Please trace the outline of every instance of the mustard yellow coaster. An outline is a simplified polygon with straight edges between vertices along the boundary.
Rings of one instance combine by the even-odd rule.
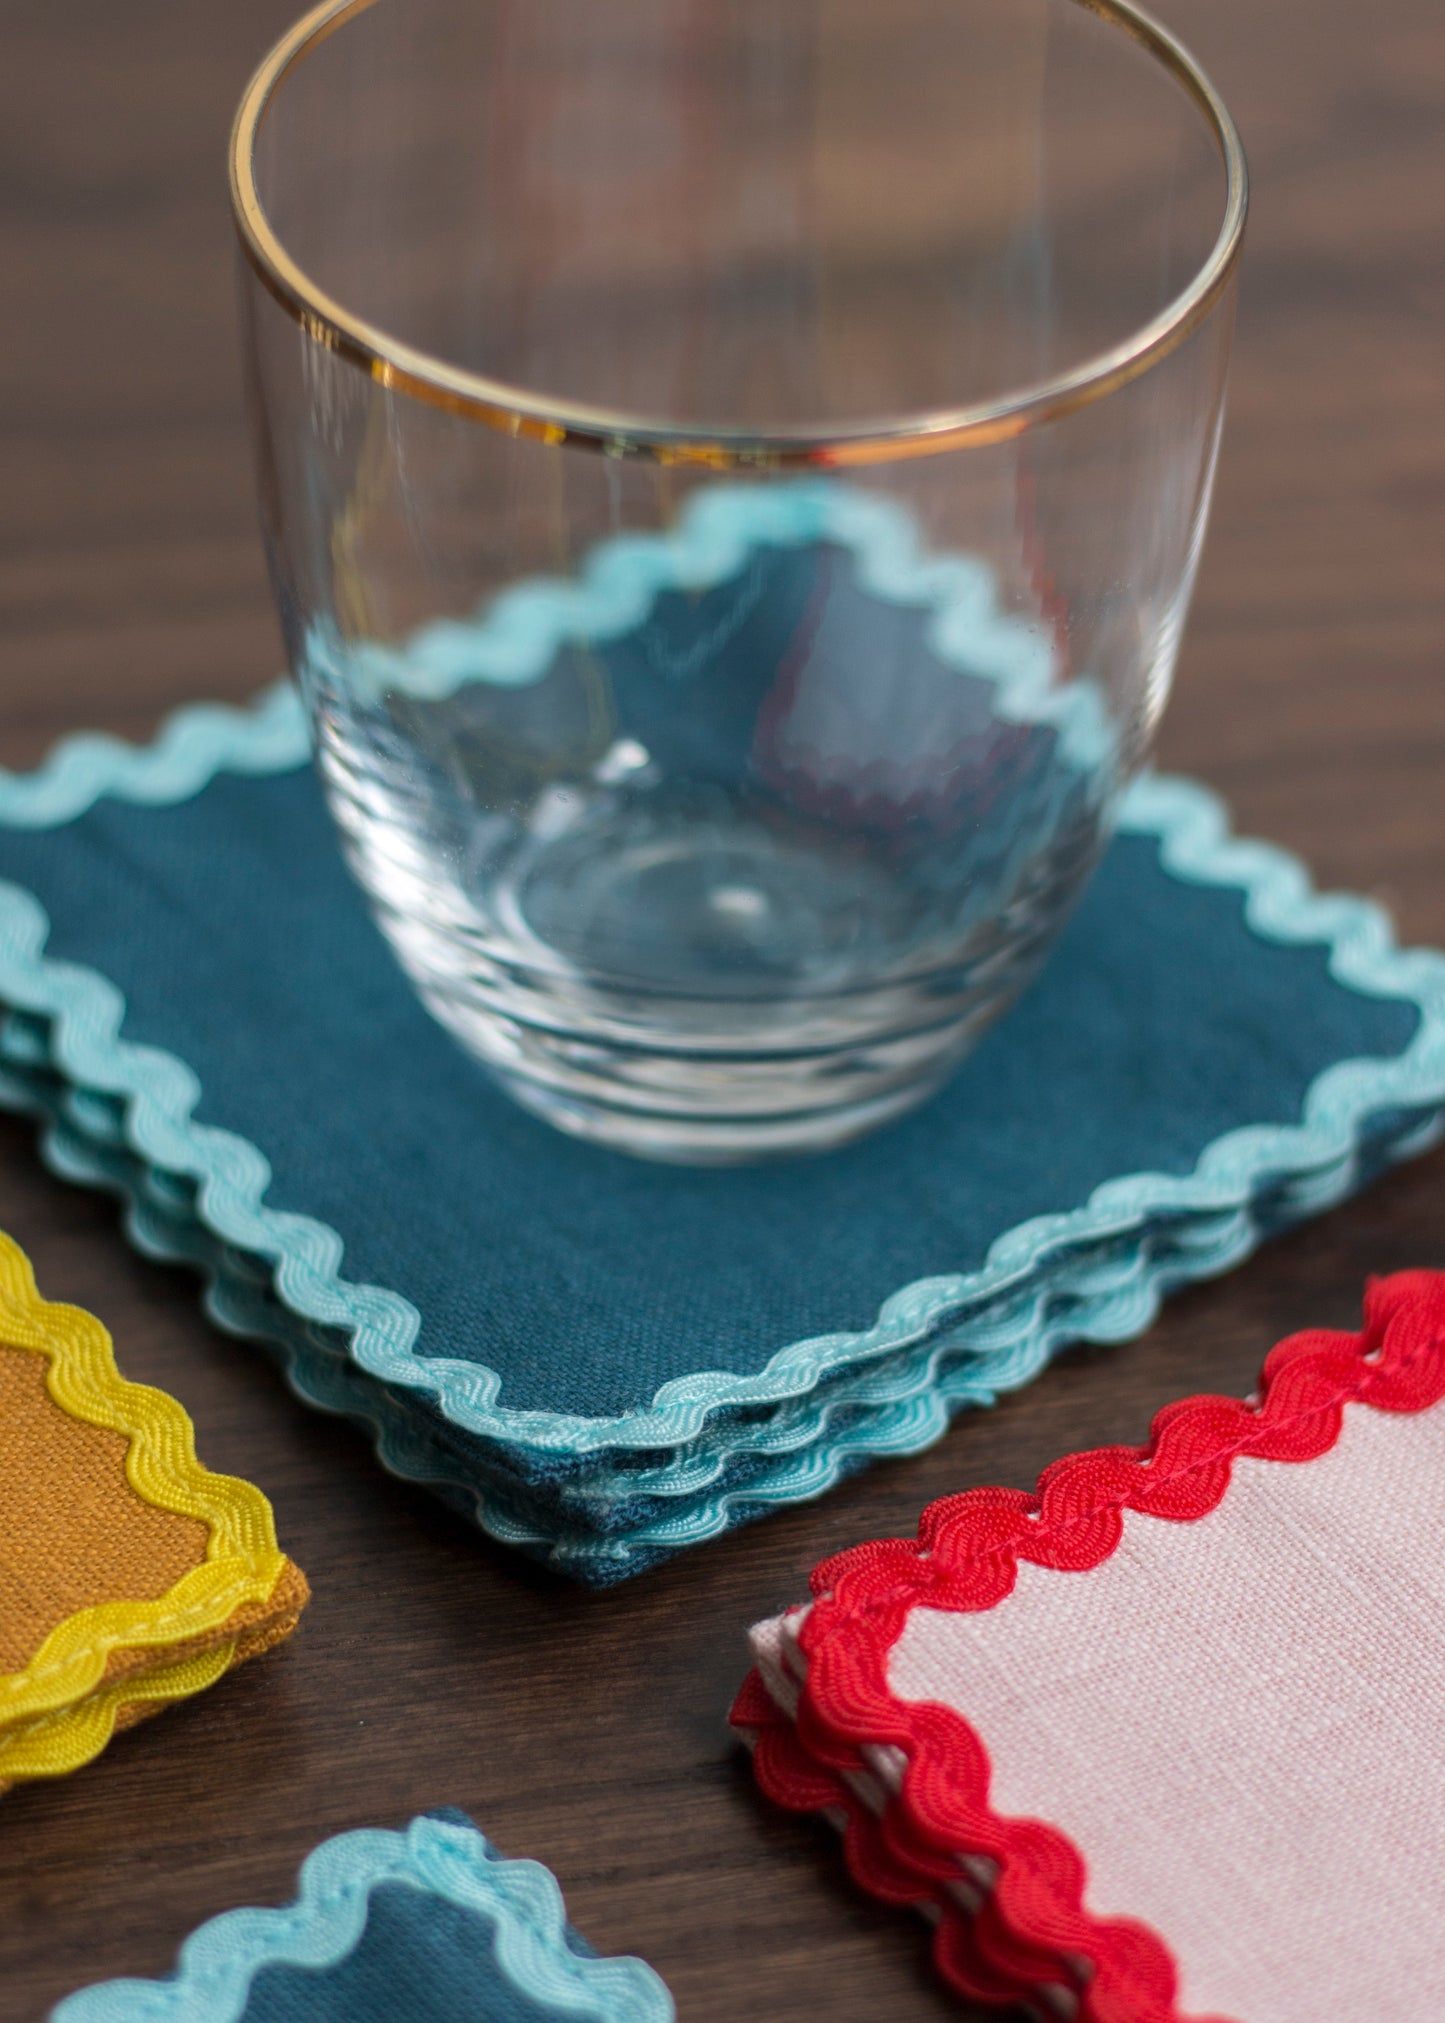
[[[309,1595],[305,1578],[277,1547],[270,1504],[254,1485],[207,1471],[195,1458],[192,1423],[168,1394],[121,1378],[105,1327],[83,1310],[42,1300],[25,1253],[0,1232],[0,1791],[18,1779],[63,1774],[96,1756],[115,1731],[215,1682],[230,1667],[282,1640],[294,1626]]]

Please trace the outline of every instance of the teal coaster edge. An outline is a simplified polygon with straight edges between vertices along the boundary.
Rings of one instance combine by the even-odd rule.
[[[675,1512],[606,1538],[587,1529],[582,1511],[575,1527],[542,1523],[478,1481],[477,1472],[403,1415],[399,1402],[334,1349],[322,1347],[274,1298],[264,1264],[230,1251],[190,1215],[169,1178],[146,1169],[116,1133],[113,1113],[85,1090],[47,1091],[22,1065],[36,1038],[17,1043],[11,1019],[0,1033],[0,1104],[43,1118],[42,1155],[59,1176],[122,1196],[129,1239],[147,1257],[191,1266],[206,1278],[205,1310],[223,1332],[265,1343],[278,1357],[290,1386],[304,1402],[363,1427],[388,1473],[429,1488],[489,1535],[588,1585],[610,1585],[782,1505],[814,1499],[870,1460],[910,1455],[936,1442],[964,1406],[984,1407],[1031,1380],[1061,1345],[1082,1339],[1102,1344],[1130,1339],[1149,1325],[1169,1289],[1232,1269],[1278,1224],[1321,1211],[1359,1184],[1358,1156],[1298,1183],[1267,1220],[1247,1212],[1154,1229],[1141,1244],[1084,1260],[1037,1293],[1013,1333],[986,1355],[960,1354],[939,1342],[908,1369],[864,1373],[842,1402],[868,1406],[868,1417],[830,1438],[836,1400],[819,1406],[815,1441],[740,1487],[705,1493],[728,1458],[719,1454],[701,1486],[674,1477]],[[1423,1150],[1442,1135],[1439,1119],[1425,1118],[1371,1149],[1370,1170]]]
[[[51,2023],[237,2023],[245,2009],[253,1980],[263,1967],[275,1964],[320,1968],[335,1965],[353,1953],[364,1929],[371,1892],[384,1882],[404,1882],[486,1918],[495,1928],[495,1962],[520,1993],[582,2023],[674,2023],[673,1999],[655,1972],[640,1959],[585,1957],[568,1947],[564,1900],[554,1875],[537,1861],[505,1859],[471,1826],[423,1814],[401,1832],[367,1828],[339,1835],[316,1847],[301,1868],[297,1901],[281,1909],[235,1909],[206,1922],[183,1943],[174,1976],[165,1980],[122,1979],[92,1986],[63,1999],[51,2013]]]

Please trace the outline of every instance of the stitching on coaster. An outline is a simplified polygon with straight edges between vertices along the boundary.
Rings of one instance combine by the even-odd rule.
[[[99,1755],[113,1737],[121,1713],[133,1709],[137,1719],[171,1701],[191,1696],[211,1687],[230,1669],[240,1643],[238,1639],[224,1642],[173,1665],[165,1665],[115,1682],[69,1706],[7,1727],[0,1735],[0,1792],[12,1780],[67,1775]]]

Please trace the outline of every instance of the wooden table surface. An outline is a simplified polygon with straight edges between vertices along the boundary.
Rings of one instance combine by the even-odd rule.
[[[285,1901],[304,1853],[326,1834],[458,1803],[507,1851],[542,1858],[561,1878],[575,1920],[602,1949],[639,1951],[663,1973],[690,2023],[751,2017],[894,2023],[954,2013],[928,1975],[923,1927],[856,1894],[826,1830],[773,1813],[757,1800],[723,1725],[750,1621],[799,1596],[820,1555],[871,1533],[909,1529],[926,1500],[976,1482],[1026,1485],[1059,1450],[1142,1437],[1154,1409],[1183,1390],[1246,1389],[1272,1340],[1304,1323],[1351,1324],[1367,1273],[1445,1261],[1445,1152],[1420,1161],[1211,1286],[1181,1296],[1142,1342],[1070,1354],[1026,1392],[957,1425],[941,1444],[599,1597],[554,1584],[385,1475],[357,1435],[300,1407],[261,1356],[207,1328],[189,1278],[136,1260],[110,1203],[44,1176],[25,1124],[0,1125],[0,1222],[30,1250],[43,1287],[105,1316],[128,1374],[164,1385],[192,1412],[205,1460],[263,1484],[316,1599],[290,1647],[128,1737],[71,1780],[22,1788],[0,1801],[0,2019],[27,2023],[74,1986],[114,1974],[163,1972],[187,1930],[229,1905]],[[1445,10],[1423,0],[1168,0],[1167,12],[1232,101],[1251,152],[1256,189],[1226,448],[1211,540],[1162,753],[1230,795],[1243,826],[1302,851],[1324,879],[1379,895],[1409,938],[1445,944],[1445,268],[1442,245]],[[0,762],[31,764],[59,731],[95,723],[144,737],[164,708],[199,695],[246,696],[280,657],[259,551],[238,382],[221,155],[230,109],[251,63],[287,21],[292,0],[5,1],[0,22],[5,111],[0,138],[0,626]]]

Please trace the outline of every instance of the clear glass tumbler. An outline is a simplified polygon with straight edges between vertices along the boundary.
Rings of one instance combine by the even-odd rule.
[[[308,705],[320,774],[352,868],[421,998],[519,1101],[566,1130],[653,1157],[716,1162],[837,1144],[925,1099],[1035,972],[1104,848],[1121,791],[1145,757],[1167,693],[1204,530],[1220,426],[1247,175],[1237,134],[1216,93],[1178,43],[1125,0],[398,0],[328,0],[267,56],[240,105],[231,160],[265,539],[291,663]]]

